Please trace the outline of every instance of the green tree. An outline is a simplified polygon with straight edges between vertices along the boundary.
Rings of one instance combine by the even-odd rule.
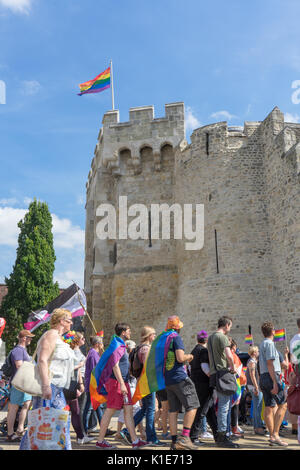
[[[20,231],[17,250],[16,259],[12,272],[9,278],[5,278],[5,282],[8,288],[8,292],[3,300],[0,311],[0,315],[6,319],[7,323],[2,337],[6,344],[6,350],[8,351],[16,344],[18,332],[24,328],[24,323],[26,323],[30,312],[43,307],[50,301],[59,295],[59,288],[57,283],[53,283],[54,264],[56,259],[53,245],[52,224],[52,218],[46,203],[35,200],[29,206],[28,211],[23,219],[18,224]],[[32,350],[40,336],[48,326],[43,326],[34,331],[35,337],[32,343]]]

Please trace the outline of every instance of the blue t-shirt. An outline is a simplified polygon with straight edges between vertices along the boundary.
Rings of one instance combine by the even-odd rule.
[[[12,350],[11,355],[11,361],[13,368],[13,373],[11,377],[11,381],[15,375],[17,371],[17,369],[15,363],[17,361],[30,361],[31,359],[25,348],[19,345],[18,345]]]
[[[121,358],[119,362],[119,366],[122,377],[125,383],[128,382],[129,382],[129,376],[130,378],[129,371],[129,365],[130,367],[129,361],[129,357],[127,352],[126,350],[124,354]],[[114,374],[114,372],[112,372],[111,377],[112,378],[116,380],[116,378]]]
[[[186,368],[184,364],[177,361],[175,351],[179,349],[184,350],[184,345],[182,340],[179,335],[172,339],[167,356],[165,371],[165,384],[170,385],[178,383],[186,379],[187,375]]]
[[[260,374],[266,373],[270,372],[268,371],[267,362],[269,360],[273,360],[274,369],[276,373],[280,374],[281,372],[281,367],[279,354],[277,350],[273,341],[269,338],[265,338],[261,343],[259,347],[259,362]]]

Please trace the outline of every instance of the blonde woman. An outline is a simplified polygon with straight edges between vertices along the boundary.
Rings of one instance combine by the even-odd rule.
[[[257,365],[257,361],[259,356],[259,350],[257,346],[251,345],[248,350],[248,353],[250,357],[247,363],[247,369],[246,373],[247,383],[247,389],[251,394],[253,406],[253,421],[254,433],[260,435],[265,435],[263,424],[261,417],[262,407],[262,403],[263,395],[259,388],[259,377]]]
[[[146,419],[146,434],[148,445],[158,446],[162,446],[165,444],[160,441],[157,438],[155,427],[155,393],[151,393],[141,400],[142,405],[140,410],[134,415],[134,423],[135,427],[142,421],[145,416]],[[142,370],[142,367],[145,362],[151,347],[151,345],[156,336],[155,329],[149,326],[144,326],[141,331],[140,343],[136,351],[133,363],[134,368],[138,369],[140,363],[140,374]],[[127,429],[125,429],[119,433],[128,443],[129,440],[129,433]]]
[[[37,348],[37,361],[41,379],[43,396],[41,397],[33,397],[33,409],[48,406],[58,409],[62,409],[66,407],[66,401],[63,392],[63,388],[68,388],[74,369],[74,353],[68,344],[63,341],[62,335],[70,330],[72,325],[72,317],[70,312],[65,309],[55,309],[51,315],[50,324],[50,329],[43,334],[38,343]],[[20,450],[30,450],[27,431],[21,442]],[[70,429],[70,422],[68,422],[66,440],[66,450],[71,450]]]

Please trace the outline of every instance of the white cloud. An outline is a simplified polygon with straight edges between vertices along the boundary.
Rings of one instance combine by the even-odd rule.
[[[78,195],[77,198],[77,204],[80,205],[84,205],[85,203],[85,197],[82,195]]]
[[[194,113],[191,107],[188,106],[186,109],[185,116],[185,122],[186,132],[189,132],[201,127],[201,123],[200,122],[194,114]]]
[[[211,114],[210,117],[211,117],[218,120],[220,119],[224,119],[229,121],[230,120],[238,117],[225,110],[221,110],[223,111],[218,111]]]
[[[29,197],[25,197],[23,200],[23,202],[25,205],[29,205],[33,200],[33,199]]]
[[[80,227],[72,224],[72,221],[66,218],[59,218],[56,214],[52,214],[54,246],[56,257],[54,280],[59,282],[60,287],[67,287],[71,284],[73,280],[83,287],[84,265],[84,245],[85,233]],[[8,272],[0,272],[0,280],[10,273],[8,266],[13,264],[15,260],[15,250],[17,247],[17,242],[19,233],[18,222],[23,219],[28,210],[10,207],[0,207],[0,260],[5,258],[6,266],[2,265],[2,269]],[[9,252],[11,261],[7,260],[5,255]]]
[[[0,200],[0,205],[3,206],[12,206],[17,204],[18,202],[19,201],[15,198],[3,198],[1,199]]]
[[[58,282],[59,286],[62,288],[66,288],[70,286],[73,282],[73,281],[83,288],[84,286],[84,271],[83,262],[81,267],[80,265],[77,270],[68,270],[63,272],[59,272],[54,274],[54,282]]]
[[[285,122],[294,123],[299,123],[300,121],[300,116],[297,114],[292,114],[287,112],[287,113],[284,114],[284,120]]]
[[[17,13],[28,14],[31,6],[32,0],[0,0],[0,5],[4,6],[4,7],[8,8],[15,13]]]
[[[75,249],[73,248],[84,247],[85,232],[78,226],[72,225],[72,222],[68,218],[61,219],[54,214],[52,214],[54,245],[55,248]],[[23,219],[27,211],[26,209],[21,209],[9,207],[0,208],[0,245],[17,246],[17,242],[19,231],[19,229],[17,225],[20,220]]]
[[[30,80],[28,81],[23,81],[22,84],[23,87],[22,92],[27,96],[31,96],[36,94],[40,91],[41,87],[40,83],[38,81],[34,80]]]
[[[72,249],[77,247],[84,246],[85,232],[78,226],[73,226],[71,221],[68,219],[61,219],[53,213],[52,215],[53,227],[54,245],[55,247],[64,248],[68,248]]]
[[[17,242],[19,231],[19,229],[17,225],[20,220],[25,217],[26,210],[9,207],[0,208],[0,245],[4,245],[13,247],[17,247]]]

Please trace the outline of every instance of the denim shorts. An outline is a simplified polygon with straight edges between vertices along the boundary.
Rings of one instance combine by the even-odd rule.
[[[279,374],[276,374],[276,379],[278,387],[278,393],[275,395],[270,392],[273,388],[273,382],[271,377],[269,373],[261,374],[259,382],[260,388],[263,394],[264,402],[266,407],[273,407],[277,405],[283,405],[286,401],[286,397],[284,391],[282,382],[280,380]]]
[[[24,402],[33,400],[32,399],[32,396],[26,393],[22,392],[11,386],[10,390],[10,394],[9,399],[10,403],[16,405],[23,406]]]
[[[194,383],[192,381],[188,376],[186,379],[178,383],[166,386],[167,396],[169,404],[169,412],[180,412],[183,406],[185,409],[185,411],[189,411],[193,409],[196,409],[200,406]]]

